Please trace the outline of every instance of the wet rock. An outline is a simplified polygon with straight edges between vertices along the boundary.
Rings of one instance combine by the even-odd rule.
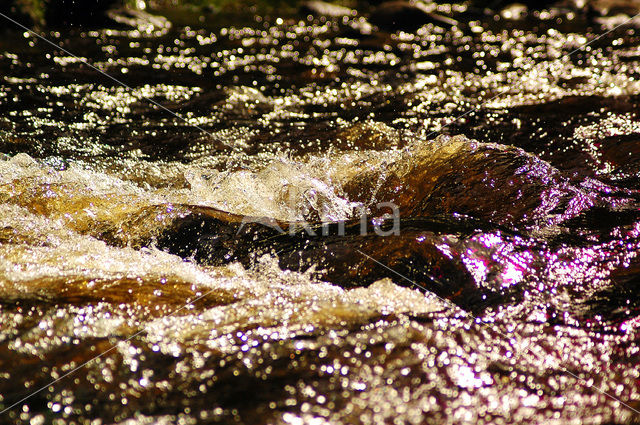
[[[86,27],[95,27],[118,26],[138,29],[145,32],[170,28],[171,24],[166,18],[153,15],[127,5],[124,0],[98,0],[78,1],[74,0],[26,1],[16,0],[0,7],[0,12],[7,14],[28,25],[37,24],[45,24],[51,27],[77,26]]]
[[[354,125],[345,129],[339,129],[333,137],[335,145],[346,150],[362,150],[367,149],[384,150],[399,146],[402,139],[397,133],[386,124],[377,122],[363,122]]]
[[[224,89],[226,98],[216,102],[214,107],[218,109],[226,110],[235,117],[244,119],[249,118],[257,118],[269,112],[273,111],[274,105],[272,101],[259,90],[252,87],[241,86]]]
[[[133,28],[148,33],[158,30],[165,30],[171,28],[171,23],[165,18],[161,16],[153,15],[141,10],[123,7],[106,10],[106,16],[115,23],[123,26]]]
[[[412,3],[404,1],[389,1],[381,4],[373,10],[370,17],[370,21],[382,29],[392,31],[400,30],[413,31],[426,24],[431,23],[438,26],[447,27],[457,26],[458,22],[454,19],[437,14],[431,10],[422,3]]]
[[[348,199],[366,206],[372,219],[310,224],[244,217],[208,208],[187,206],[189,212],[172,221],[158,239],[158,246],[184,258],[192,258],[204,264],[219,266],[236,261],[250,267],[256,257],[264,254],[277,255],[280,268],[304,272],[313,266],[319,278],[345,287],[366,286],[379,279],[388,277],[401,284],[413,284],[451,300],[465,309],[476,310],[508,295],[501,268],[508,269],[514,265],[499,264],[490,272],[482,271],[480,277],[467,266],[493,257],[488,246],[474,246],[468,237],[478,231],[488,232],[503,225],[513,229],[538,229],[568,221],[597,204],[597,194],[574,186],[560,172],[544,161],[517,148],[474,141],[462,136],[451,137],[443,136],[433,141],[416,143],[383,159],[374,150],[360,157],[361,165],[353,164],[353,169],[343,176],[342,187]],[[382,202],[397,209],[397,233],[394,228],[396,222],[376,209]],[[466,258],[472,251],[475,258]]]
[[[604,318],[610,323],[621,325],[621,330],[625,329],[624,322],[640,314],[640,265],[637,260],[622,268],[615,269],[611,275],[611,284],[606,286],[584,300],[585,311],[581,312],[587,320],[597,324]]]
[[[587,7],[602,15],[607,15],[612,16],[618,14],[626,14],[632,16],[640,12],[640,1],[636,0],[592,0],[587,2],[587,4],[582,7]],[[576,7],[578,3],[584,3],[576,1]]]
[[[484,8],[491,11],[498,11],[512,8],[513,7],[520,9],[523,5],[525,8],[536,9],[540,9],[545,8],[558,2],[558,0],[523,0],[516,2],[512,0],[494,0],[489,2],[481,0],[475,0],[469,3],[472,8]]]
[[[526,15],[528,10],[526,5],[519,3],[513,3],[503,8],[500,12],[500,16],[505,19],[510,20],[517,20],[521,19]]]
[[[460,213],[503,225],[524,226],[562,221],[576,215],[592,201],[586,193],[571,185],[561,173],[549,164],[519,149],[502,145],[475,142],[462,136],[441,136],[432,142],[415,144],[404,151],[401,157],[374,168],[365,164],[346,181],[343,187],[350,200],[369,205],[381,202],[392,202],[399,208],[401,217],[419,217],[440,214]]]
[[[306,1],[300,7],[300,13],[304,15],[334,17],[353,16],[356,14],[356,10],[322,1]]]
[[[19,22],[24,25],[31,26],[35,24],[42,24],[44,20],[44,5],[42,1],[35,0],[28,2],[13,0],[0,2],[0,13],[1,13]],[[11,29],[14,24],[8,22],[3,22],[2,29]],[[5,18],[0,17],[4,21],[5,21]]]
[[[46,9],[44,13],[45,21],[48,26],[58,27],[67,25],[88,26],[103,26],[109,23],[109,19],[106,13],[110,8],[117,7],[123,3],[119,0],[96,0],[86,1],[64,0],[52,0],[46,3]]]
[[[158,247],[185,258],[192,258],[201,263],[218,266],[237,261],[250,267],[258,257],[264,254],[277,255],[279,266],[284,269],[305,272],[313,266],[314,274],[319,278],[344,287],[367,286],[382,278],[391,278],[399,284],[431,291],[469,310],[479,310],[502,297],[486,282],[476,282],[466,267],[461,256],[467,249],[451,241],[442,232],[471,233],[484,226],[476,221],[452,218],[411,219],[395,222],[391,220],[376,224],[362,220],[334,223],[286,223],[267,218],[247,218],[214,209],[192,206],[190,213],[174,221],[157,240]]]

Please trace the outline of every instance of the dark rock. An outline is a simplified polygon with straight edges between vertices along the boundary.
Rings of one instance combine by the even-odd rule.
[[[16,0],[5,0],[0,2],[0,13],[18,22],[23,25],[30,26],[37,24],[42,24],[44,20],[44,6],[41,1],[35,0],[29,2]],[[4,18],[0,17],[3,23],[0,28],[9,29],[14,25],[13,23],[9,24]]]
[[[447,239],[442,236],[448,231],[459,234],[461,230],[471,233],[483,225],[472,220],[448,217],[404,219],[398,224],[398,234],[391,234],[395,224],[390,221],[377,226],[358,220],[340,223],[309,224],[305,227],[298,223],[286,223],[267,218],[250,219],[210,208],[192,206],[189,213],[175,220],[157,240],[157,247],[186,258],[192,258],[201,263],[217,267],[235,261],[249,267],[259,255],[277,253],[280,268],[303,272],[315,265],[317,278],[345,287],[367,286],[380,279],[387,277],[404,286],[412,286],[412,282],[419,288],[428,290],[448,299],[466,309],[476,311],[504,297],[490,288],[476,282],[458,254],[445,255],[440,249]],[[449,251],[462,254],[467,249],[455,246]]]
[[[471,7],[488,9],[494,11],[498,11],[502,9],[509,8],[513,4],[520,4],[530,9],[542,9],[559,2],[559,0],[488,0],[474,0],[469,3]]]
[[[590,0],[585,7],[591,9],[593,12],[603,16],[613,16],[621,14],[632,16],[640,13],[640,1],[636,0]]]
[[[389,1],[381,4],[373,10],[370,17],[370,21],[382,29],[392,31],[400,30],[413,31],[426,24],[431,23],[443,27],[450,27],[458,25],[457,20],[437,14],[431,11],[423,3],[412,3],[405,1]]]
[[[202,13],[210,15],[218,12],[218,10],[211,5],[204,5],[201,10],[202,10]]]
[[[472,252],[480,258],[493,258],[489,247],[475,244],[469,236],[481,232],[500,230],[502,235],[513,235],[516,229],[526,232],[570,220],[597,204],[597,198],[576,186],[549,164],[517,148],[474,141],[462,136],[442,136],[427,143],[417,143],[404,149],[396,158],[377,166],[366,160],[352,170],[341,186],[348,199],[370,207],[370,217],[341,223],[289,223],[267,218],[257,219],[239,216],[208,208],[192,206],[166,226],[157,240],[157,246],[175,254],[217,267],[235,261],[250,266],[257,256],[277,254],[280,268],[304,272],[313,265],[319,278],[346,287],[368,285],[386,276],[401,284],[411,284],[396,274],[404,276],[423,288],[449,299],[467,310],[477,310],[496,300],[511,296],[500,283],[502,268],[507,269],[509,264],[497,265],[485,280],[477,281],[465,265],[466,253]],[[381,206],[395,207],[395,221],[382,214],[390,212]]]
[[[401,217],[416,217],[444,214],[460,213],[502,225],[520,228],[548,223],[551,216],[555,220],[569,219],[580,211],[568,210],[554,207],[573,205],[589,198],[586,192],[570,184],[566,177],[549,164],[519,149],[508,146],[475,142],[462,136],[442,136],[429,143],[419,144],[406,150],[405,157],[390,163],[383,171],[363,168],[344,184],[343,189],[351,201],[366,203],[373,199],[377,202],[391,202],[398,207]],[[370,183],[378,181],[379,187]]]
[[[353,16],[357,13],[355,10],[345,7],[321,1],[306,1],[300,7],[300,13],[304,15],[334,17]]]
[[[55,27],[68,26],[103,26],[110,22],[106,15],[106,11],[121,4],[121,0],[51,0],[46,3],[46,9],[44,13],[45,22],[49,26]]]
[[[35,23],[44,23],[50,27],[66,27],[70,26],[91,27],[114,27],[135,28],[145,32],[168,28],[172,25],[166,18],[152,15],[146,12],[125,5],[125,0],[48,0],[40,3],[41,9],[28,10],[29,14],[41,14],[43,18],[40,22],[35,19]],[[36,0],[32,4],[39,4]]]

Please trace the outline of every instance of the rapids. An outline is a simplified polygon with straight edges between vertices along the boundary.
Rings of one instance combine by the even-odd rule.
[[[441,28],[431,23],[411,33],[375,31],[361,18],[255,18],[235,26],[206,21],[149,32],[119,28],[42,34],[132,87],[127,89],[23,31],[3,30],[0,47],[0,407],[0,423],[37,424],[243,423],[247,424],[636,423],[640,420],[640,193],[640,119],[640,53],[634,23],[603,36],[586,49],[566,55],[611,27],[561,7],[533,13],[520,20],[474,14],[462,5],[448,5],[439,12],[470,22],[462,28]],[[387,207],[398,206],[398,232]],[[148,98],[177,113],[176,117],[148,102]]]

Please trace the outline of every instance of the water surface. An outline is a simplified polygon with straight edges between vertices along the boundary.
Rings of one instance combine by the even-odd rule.
[[[589,21],[579,13],[558,9],[533,13],[521,20],[476,15],[455,4],[440,11],[470,24],[448,30],[428,24],[413,33],[378,31],[356,17],[334,22],[319,18],[256,18],[247,24],[222,26],[215,22],[147,31],[112,29],[43,32],[44,36],[79,57],[60,51],[23,31],[5,30],[0,42],[0,407],[8,407],[40,388],[46,388],[3,414],[2,423],[123,423],[370,424],[389,423],[637,423],[640,406],[639,202],[640,54],[634,23],[609,33],[582,50],[566,55],[613,27],[613,20]],[[401,210],[400,236],[359,235],[359,211],[379,219],[378,202],[394,202]],[[280,234],[257,221],[239,231],[238,217],[267,217],[282,223],[347,223],[347,233],[312,237],[303,231]],[[84,60],[128,85],[128,89],[83,64]],[[106,350],[111,350],[69,375],[63,376]],[[415,285],[366,256],[415,281]]]

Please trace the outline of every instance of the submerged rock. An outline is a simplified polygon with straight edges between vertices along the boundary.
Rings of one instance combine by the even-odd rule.
[[[470,247],[460,242],[462,234],[469,235],[487,226],[473,220],[458,218],[407,219],[398,221],[368,222],[364,219],[346,222],[309,224],[303,223],[288,223],[266,218],[249,218],[223,212],[215,209],[191,206],[189,213],[175,220],[157,239],[157,246],[185,258],[192,258],[207,265],[218,266],[237,261],[250,267],[260,255],[266,254],[275,255],[282,269],[304,272],[310,270],[319,278],[344,287],[366,286],[386,276],[404,286],[414,286],[448,298],[465,309],[478,310],[503,297],[495,291],[491,281],[477,281],[464,264],[465,251]]]
[[[317,16],[335,17],[352,16],[357,13],[355,10],[345,7],[321,1],[306,1],[299,8],[301,14]]]
[[[89,26],[102,26],[107,24],[111,21],[107,15],[107,11],[112,8],[117,7],[124,3],[120,0],[99,0],[87,1],[65,0],[52,0],[44,3],[45,7],[45,11],[44,16],[47,26],[59,27],[68,25]]]
[[[37,24],[42,24],[44,21],[44,5],[42,1],[34,0],[29,2],[8,0],[10,1],[7,1],[0,2],[0,13],[4,14],[11,18],[16,20],[24,25],[31,26]],[[14,23],[5,22],[5,18],[0,17],[3,20],[2,29],[5,30],[13,29],[11,27]]]
[[[161,16],[153,15],[141,10],[123,7],[107,10],[106,16],[115,23],[132,28],[137,29],[143,32],[149,33],[156,30],[165,30],[171,27],[169,20]]]
[[[598,204],[597,185],[588,190],[577,187],[551,165],[517,148],[477,142],[462,136],[443,137],[430,142],[417,142],[401,151],[389,151],[385,156],[373,150],[355,156],[344,175],[337,176],[348,199],[361,205],[369,216],[340,222],[320,223],[288,222],[267,218],[252,218],[203,207],[186,205],[179,207],[184,211],[163,228],[157,240],[158,246],[184,258],[192,258],[207,265],[220,266],[235,261],[251,267],[257,257],[264,254],[276,256],[282,269],[304,272],[310,269],[319,278],[345,287],[366,286],[386,276],[401,284],[419,287],[449,299],[465,309],[476,310],[510,297],[510,287],[517,284],[527,266],[497,261],[491,243],[476,243],[473,234],[501,231],[500,240],[518,228],[534,233],[544,233],[545,229],[578,217]],[[484,264],[493,263],[491,271]]]
[[[23,25],[45,24],[50,27],[78,26],[85,27],[122,26],[137,29],[144,32],[170,28],[171,24],[166,18],[150,14],[142,10],[132,7],[130,3],[123,0],[93,0],[89,1],[67,0],[30,0],[26,1],[18,0],[10,0],[0,5],[0,12],[16,19]]]
[[[541,9],[549,6],[555,3],[559,3],[559,0],[520,0],[516,1],[510,0],[494,0],[489,2],[482,0],[474,0],[469,3],[474,7],[483,8],[487,8],[494,11],[497,11],[501,9],[507,9],[515,6],[519,9],[522,5],[526,8]]]
[[[369,205],[381,202],[392,202],[398,207],[401,217],[421,217],[436,214],[460,213],[503,225],[528,226],[536,224],[549,224],[574,216],[593,202],[592,197],[570,183],[559,171],[546,162],[517,148],[502,145],[476,142],[463,136],[441,136],[434,141],[425,143],[417,143],[403,150],[399,157],[381,164],[379,168],[369,167],[366,163],[346,180],[343,187],[350,200]]]
[[[430,10],[422,3],[412,3],[404,1],[389,1],[381,4],[373,10],[370,17],[370,21],[382,29],[393,31],[400,30],[413,31],[426,24],[431,23],[438,26],[449,27],[455,26],[459,23],[454,19],[437,14]]]
[[[273,163],[253,176],[240,171],[228,180],[190,171],[183,176],[189,183],[190,197],[181,193],[174,204],[157,201],[159,193],[138,203],[131,200],[140,190],[113,177],[98,176],[73,167],[51,178],[35,180],[28,177],[41,171],[39,164],[24,153],[5,162],[6,174],[16,181],[0,187],[5,199],[34,213],[61,220],[77,233],[94,236],[112,246],[141,248],[155,245],[183,258],[192,258],[206,265],[217,266],[238,262],[250,267],[261,254],[276,256],[282,269],[304,272],[309,270],[320,279],[345,287],[366,286],[385,276],[410,286],[415,285],[443,296],[468,309],[478,309],[509,295],[509,289],[518,282],[527,267],[496,260],[493,243],[479,243],[472,237],[478,233],[501,231],[498,241],[520,229],[533,234],[575,218],[589,220],[583,213],[598,205],[598,187],[578,188],[550,164],[517,148],[479,142],[460,136],[415,142],[401,149],[375,150],[355,150],[360,141],[354,140],[354,151],[324,158],[322,163]],[[245,214],[269,215],[273,218],[257,218],[198,205],[198,199],[212,199],[215,193],[241,195],[263,210],[243,209],[243,203],[225,203],[225,208]],[[325,167],[332,162],[335,168],[314,176],[314,167]],[[373,135],[381,135],[391,130],[385,127],[372,127]],[[249,187],[258,175],[262,185]],[[343,138],[351,140],[352,133],[344,131]],[[510,277],[502,276],[505,269],[511,269]],[[361,222],[358,209],[366,215]],[[9,232],[6,240],[16,239]]]
[[[528,10],[527,6],[521,3],[513,3],[504,7],[500,12],[500,16],[505,19],[509,19],[516,20],[522,19],[527,14]]]

